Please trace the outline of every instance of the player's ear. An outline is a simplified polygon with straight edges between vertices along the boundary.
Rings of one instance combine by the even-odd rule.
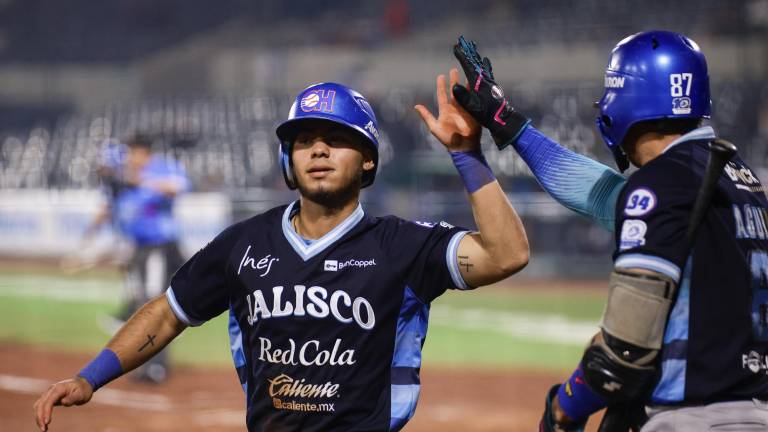
[[[362,165],[363,171],[370,171],[374,169],[376,165],[374,159],[373,151],[367,146],[362,146],[362,151],[363,161]]]

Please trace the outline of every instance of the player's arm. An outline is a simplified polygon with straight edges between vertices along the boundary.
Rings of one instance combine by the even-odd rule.
[[[99,229],[104,223],[110,219],[111,215],[111,210],[109,205],[106,203],[101,206],[101,207],[97,213],[86,228],[83,233],[83,239],[90,239]]]
[[[173,197],[189,190],[191,186],[185,171],[181,165],[172,160],[166,160],[161,173],[156,173],[150,177],[145,179],[138,177],[135,180],[137,185],[152,189],[169,197]]]
[[[51,421],[53,407],[59,405],[68,406],[85,404],[90,400],[95,390],[144,363],[157,353],[185,329],[186,325],[179,320],[172,310],[166,296],[162,295],[148,302],[133,315],[109,342],[101,353],[73,378],[53,384],[34,404],[35,421],[40,430],[46,431]]]
[[[470,201],[479,232],[464,236],[458,246],[457,257],[461,274],[465,282],[471,286],[487,285],[502,279],[520,270],[528,263],[529,247],[523,224],[487,165],[480,151],[480,125],[447,93],[445,75],[438,75],[437,82],[438,118],[434,117],[425,106],[419,105],[415,107],[432,133],[449,151],[469,193]],[[458,70],[452,69],[450,73],[451,85],[456,84],[459,78]]]
[[[658,367],[657,357],[661,348],[670,309],[676,295],[677,281],[674,274],[667,274],[641,267],[631,268],[616,267],[609,281],[609,295],[601,323],[601,329],[585,351],[579,366],[563,386],[554,386],[548,396],[541,425],[543,431],[578,430],[590,415],[609,405],[636,400],[645,396],[653,382]]]
[[[454,54],[461,64],[470,85],[466,88],[459,85],[452,87],[456,99],[479,123],[488,128],[500,150],[512,145],[529,167],[542,188],[564,206],[591,219],[611,231],[614,226],[614,211],[618,195],[626,180],[622,175],[605,165],[563,147],[530,125],[530,120],[511,107],[500,86],[494,80],[491,64],[489,58],[481,58],[474,43],[467,41],[462,37],[454,48]]]

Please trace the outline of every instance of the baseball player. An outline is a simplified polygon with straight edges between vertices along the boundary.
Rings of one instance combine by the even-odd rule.
[[[494,79],[488,58],[481,59],[474,44],[461,39],[454,50],[472,86],[454,86],[453,93],[458,102],[491,132],[500,150],[511,145],[519,152],[543,187],[562,203],[615,231],[614,270],[609,280],[610,292],[599,331],[586,350],[578,367],[567,381],[550,389],[540,431],[581,431],[589,415],[608,405],[647,405],[647,410],[630,410],[612,430],[638,430],[649,415],[641,431],[768,430],[768,412],[768,280],[768,202],[761,182],[738,156],[727,163],[691,249],[686,237],[691,211],[701,185],[709,152],[706,145],[717,137],[712,127],[702,125],[702,120],[710,117],[711,104],[706,60],[695,41],[674,32],[651,31],[632,35],[619,42],[611,53],[605,75],[605,93],[596,105],[599,110],[596,125],[622,172],[632,163],[639,169],[627,178],[604,166],[562,148],[529,124],[529,120],[511,107]]]
[[[106,191],[107,202],[86,231],[86,236],[90,235],[104,222],[111,221],[119,235],[131,243],[132,251],[124,272],[128,303],[118,317],[121,322],[127,320],[137,309],[151,298],[164,292],[173,273],[183,263],[178,244],[179,229],[173,214],[174,198],[190,189],[190,182],[183,167],[173,159],[152,151],[153,142],[149,135],[135,134],[127,139],[125,144],[111,142],[105,147],[102,163],[98,170]],[[134,378],[159,384],[166,379],[168,371],[167,352],[161,351],[133,374]]]
[[[444,223],[409,222],[393,216],[377,217],[365,213],[358,200],[361,188],[373,185],[377,168],[379,131],[374,113],[364,96],[338,83],[320,83],[299,92],[287,119],[275,130],[280,141],[280,162],[287,186],[300,192],[298,200],[230,226],[183,265],[174,276],[165,295],[153,299],[134,315],[96,358],[75,377],[53,385],[35,404],[35,419],[41,430],[47,430],[54,405],[86,404],[96,389],[145,361],[189,326],[199,325],[228,310],[231,314],[232,348],[236,369],[247,397],[247,426],[249,431],[363,431],[400,430],[414,413],[420,390],[421,349],[425,339],[430,302],[449,288],[464,290],[498,281],[527,265],[528,245],[523,226],[479,151],[480,127],[449,97],[444,76],[438,79],[439,116],[435,118],[424,106],[418,106],[433,133],[446,145],[466,186],[479,232],[473,232]],[[459,79],[456,69],[451,74],[452,83]]]

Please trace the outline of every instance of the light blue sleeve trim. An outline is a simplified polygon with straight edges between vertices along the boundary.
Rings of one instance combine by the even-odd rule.
[[[681,272],[679,266],[663,258],[651,255],[641,254],[627,254],[625,255],[620,255],[616,260],[614,264],[615,268],[627,269],[634,268],[639,268],[654,271],[665,275],[671,278],[678,284]]]
[[[615,224],[615,210],[619,194],[627,179],[611,168],[585,156],[576,153],[561,146],[532,126],[527,126],[513,146],[526,163],[543,189],[562,205],[580,214],[588,217],[601,226],[612,231]]]
[[[462,231],[457,233],[451,238],[446,251],[446,263],[452,280],[455,286],[456,287],[461,290],[473,289],[468,285],[467,285],[462,276],[458,264],[458,248],[461,241],[469,232],[467,231]]]
[[[173,287],[169,287],[166,291],[166,297],[172,310],[178,319],[185,324],[189,326],[199,326],[205,322],[203,321],[192,320],[184,311],[178,302],[173,291]]]

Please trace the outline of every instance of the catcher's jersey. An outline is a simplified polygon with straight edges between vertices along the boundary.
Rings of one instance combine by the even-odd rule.
[[[700,128],[675,142],[661,155],[645,165],[630,177],[619,197],[616,214],[616,240],[615,267],[620,268],[644,268],[667,275],[679,283],[679,294],[668,321],[662,352],[661,375],[652,397],[654,404],[703,403],[764,397],[768,394],[768,233],[768,204],[763,187],[753,172],[738,156],[728,163],[719,181],[709,209],[700,227],[693,251],[687,249],[685,235],[694,202],[700,188],[708,155],[707,142],[715,136],[710,128]]]
[[[468,232],[443,222],[435,224],[409,222],[392,216],[380,218],[366,215],[360,206],[343,222],[316,242],[300,238],[289,223],[298,206],[298,202],[266,212],[229,227],[188,261],[175,275],[166,294],[175,313],[183,321],[195,326],[229,310],[233,358],[247,397],[247,423],[249,431],[376,431],[401,429],[413,414],[419,394],[419,371],[430,302],[449,288],[468,289],[460,274],[455,254],[460,240]]]

